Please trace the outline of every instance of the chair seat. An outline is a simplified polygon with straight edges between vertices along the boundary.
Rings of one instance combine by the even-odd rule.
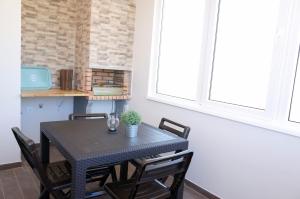
[[[154,155],[146,156],[141,158],[137,158],[132,160],[130,160],[130,164],[131,163],[135,166],[139,166],[141,163],[142,162],[148,159],[150,159],[162,157],[162,156],[158,154],[159,155]]]
[[[46,167],[47,176],[53,186],[53,190],[60,189],[64,187],[70,187],[71,179],[71,165],[66,161],[60,161],[52,163],[51,163]],[[96,167],[92,167],[87,170],[86,175],[86,182],[100,181],[103,176],[108,174],[110,170],[110,168],[105,166],[101,167],[102,166],[98,166]]]
[[[145,183],[140,185],[137,193],[135,197],[137,199],[160,199],[169,198],[171,194],[167,187],[165,186],[161,183],[155,180],[155,181]],[[116,199],[128,199],[129,197],[130,192],[135,185],[134,181],[132,180],[130,181],[123,182],[109,183],[104,186],[104,187],[107,192]]]
[[[46,168],[46,173],[48,178],[51,182],[52,185],[53,183],[53,189],[55,189],[62,186],[65,187],[65,186],[67,187],[70,183],[71,176],[71,172],[69,164],[67,161],[57,161],[59,162],[50,163]]]

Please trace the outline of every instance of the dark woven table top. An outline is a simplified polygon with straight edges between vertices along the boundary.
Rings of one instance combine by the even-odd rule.
[[[188,145],[188,141],[177,136],[144,123],[139,126],[138,136],[134,138],[130,138],[125,135],[125,128],[121,125],[118,129],[117,133],[113,134],[108,132],[105,119],[94,119],[92,120],[78,120],[70,121],[48,122],[41,123],[41,130],[59,149],[67,158],[74,161],[89,160],[95,163],[94,161],[105,164],[140,157],[172,151],[180,149],[186,149]]]

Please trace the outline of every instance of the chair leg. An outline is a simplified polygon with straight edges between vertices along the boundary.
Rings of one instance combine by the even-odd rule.
[[[45,189],[44,188],[41,194],[40,193],[39,199],[42,199],[46,193],[47,190]]]
[[[109,174],[108,174],[103,177],[101,179],[99,183],[99,186],[102,187],[104,186],[105,182],[106,182],[108,177],[109,177]]]
[[[118,181],[117,178],[116,171],[114,166],[113,165],[110,169],[110,173],[112,180],[112,182],[116,182]],[[105,182],[106,182],[108,177],[109,177],[109,173],[108,175],[106,175],[102,178],[101,179],[99,185],[100,187],[104,186]]]
[[[132,179],[136,178],[137,173],[137,169],[136,168],[133,174],[132,174],[130,178]]]
[[[114,165],[111,169],[111,172],[112,182],[117,182],[117,180],[118,182],[115,168]]]

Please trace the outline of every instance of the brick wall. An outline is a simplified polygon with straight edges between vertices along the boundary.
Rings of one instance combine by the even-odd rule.
[[[92,69],[87,69],[78,67],[76,68],[75,69],[75,89],[86,92],[87,91],[91,91],[92,87]]]
[[[91,0],[77,0],[77,13],[76,32],[76,36],[75,63],[75,67],[78,68],[89,68],[89,56],[90,36],[91,6]]]
[[[81,91],[88,92],[92,91],[92,87],[94,86],[111,85],[116,85],[123,88],[123,94],[126,95],[130,95],[131,93],[131,71],[112,70],[102,69],[89,69],[81,68],[77,67],[75,71],[75,87],[76,89]]]
[[[123,94],[128,95],[130,95],[130,91],[131,73],[130,71],[108,70],[104,69],[87,69],[77,68],[78,71],[76,71],[75,79],[77,87],[78,90],[85,91],[92,91],[92,86],[112,85],[116,85],[123,88]]]
[[[132,63],[132,50],[134,34],[135,12],[135,0],[92,0],[91,19],[91,33],[90,37],[91,41],[90,46],[90,66],[124,66],[131,67]]]
[[[76,25],[76,0],[22,0],[22,49],[21,47],[22,54],[21,56],[22,64],[27,65],[38,65],[47,66],[52,70],[53,86],[55,87],[59,87],[59,74],[57,70],[62,69],[71,69],[74,67],[75,57],[75,47]]]
[[[132,61],[132,51],[134,27],[135,8],[135,4],[134,0],[22,0],[22,64],[27,65],[38,65],[47,66],[51,69],[53,78],[53,87],[59,87],[59,69],[75,69],[75,88],[82,90],[91,90],[92,83],[90,66],[127,66],[131,67]],[[130,78],[126,78],[130,72],[120,71],[113,71],[114,79],[110,81],[119,83],[122,86],[126,85],[128,87],[129,83],[123,80],[130,80]],[[109,80],[112,76],[101,75],[101,81]],[[107,73],[102,70],[103,74]],[[124,89],[128,92],[128,88]]]

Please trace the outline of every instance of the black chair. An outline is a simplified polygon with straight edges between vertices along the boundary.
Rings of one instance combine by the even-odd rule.
[[[139,163],[140,166],[137,169],[137,174],[136,178],[131,179],[127,181],[121,182],[109,183],[103,186],[105,190],[113,199],[146,199],[153,198],[157,199],[172,198],[176,198],[178,190],[182,184],[184,179],[193,155],[193,152],[189,151],[185,151],[178,153],[153,159],[146,159]],[[173,176],[173,180],[172,185],[168,186],[158,180],[169,176]]]
[[[98,119],[102,118],[107,119],[108,117],[109,116],[105,113],[94,113],[82,114],[78,113],[74,113],[69,115],[69,120],[73,120],[86,119]]]
[[[107,119],[108,117],[109,116],[105,113],[88,113],[84,114],[78,113],[74,113],[69,115],[69,120],[75,120],[92,119]],[[117,181],[117,177],[115,167],[114,167],[117,163],[115,164],[105,165],[105,167],[109,167],[111,172],[110,172],[112,179],[113,182],[115,182]],[[99,166],[90,168],[95,170],[99,169],[101,170],[103,166]],[[100,184],[100,186],[103,186],[105,182],[106,181],[101,181]],[[108,176],[107,177],[108,179]]]
[[[190,131],[190,127],[183,125],[173,121],[166,118],[162,118],[160,122],[159,127],[161,129],[172,133],[176,135],[185,139],[187,139]],[[130,161],[133,165],[137,167],[142,160],[140,159],[135,159]],[[160,157],[162,156],[158,154],[158,155],[147,156],[141,159],[156,158]],[[181,151],[177,151],[175,153],[179,152]],[[135,171],[134,176],[136,173]]]
[[[172,133],[176,134],[176,135],[185,139],[187,139],[189,135],[190,129],[190,127],[183,125],[168,119],[164,118],[162,118],[160,123],[159,126],[160,129],[165,130]],[[172,125],[171,126],[169,125],[168,124],[168,123]],[[174,128],[175,126],[177,128]],[[173,125],[174,127],[172,127]]]
[[[50,163],[46,166],[42,164],[39,154],[39,151],[35,143],[21,132],[19,128],[15,127],[12,130],[15,137],[23,155],[42,185],[43,189],[39,197],[42,198],[48,191],[55,199],[61,199],[70,198],[71,174],[71,165],[66,161],[61,161]],[[88,169],[86,176],[86,182],[89,183],[99,181],[106,181],[107,177],[110,173],[110,167],[100,169]],[[86,194],[86,198],[96,197],[103,194],[102,192],[91,192]]]

